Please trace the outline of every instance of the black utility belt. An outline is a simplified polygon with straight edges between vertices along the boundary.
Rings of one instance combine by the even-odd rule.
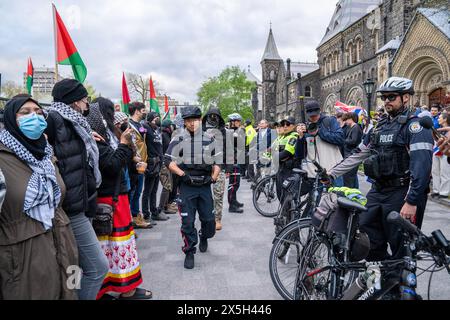
[[[408,186],[409,186],[410,182],[410,178],[409,177],[407,178],[401,178],[386,180],[379,180],[375,181],[375,186],[379,188],[401,187]]]
[[[200,187],[205,185],[209,185],[212,183],[212,179],[211,176],[207,175],[203,176],[190,176],[190,181],[186,182],[187,185]]]

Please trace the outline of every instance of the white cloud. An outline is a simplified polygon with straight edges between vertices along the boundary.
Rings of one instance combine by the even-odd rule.
[[[68,1],[55,1],[56,7],[68,27],[72,26],[69,31],[88,69],[88,82],[104,95],[114,99],[120,98],[122,71],[150,75],[159,83],[163,91],[181,102],[195,100],[197,90],[206,79],[216,75],[226,66],[237,65],[244,68],[251,64],[251,69],[259,78],[261,73],[260,60],[263,53],[271,21],[276,42],[281,56],[285,59],[290,58],[294,61],[316,61],[316,48],[324,33],[335,7],[336,0],[295,1],[291,0],[276,1],[272,0],[160,0],[142,1],[134,0]],[[31,56],[35,67],[54,65],[53,31],[51,2],[46,0],[26,1],[1,0],[0,5],[2,16],[0,23],[0,69],[3,81],[12,80],[20,83],[26,67],[27,56]],[[66,73],[71,71],[63,67]]]

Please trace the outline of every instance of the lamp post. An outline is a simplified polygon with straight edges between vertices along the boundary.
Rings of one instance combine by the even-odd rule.
[[[371,79],[367,79],[363,84],[367,97],[368,101],[367,110],[369,119],[371,119],[371,108],[372,96],[375,84],[375,82]]]

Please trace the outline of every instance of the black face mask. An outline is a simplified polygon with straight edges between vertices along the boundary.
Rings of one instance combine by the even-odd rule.
[[[120,126],[120,130],[123,132],[125,131],[129,128],[129,124],[126,122],[125,122]]]
[[[86,117],[89,115],[90,111],[89,109],[85,110],[84,110],[82,114],[85,118]]]
[[[161,125],[161,121],[160,120],[156,120],[155,122],[156,126],[160,127]]]

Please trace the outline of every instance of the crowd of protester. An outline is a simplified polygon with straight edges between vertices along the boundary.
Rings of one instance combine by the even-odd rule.
[[[170,215],[178,213],[177,193],[179,177],[170,172],[163,159],[177,130],[184,127],[178,116],[174,121],[162,118],[157,112],[149,112],[144,103],[136,102],[129,104],[129,115],[117,110],[113,102],[103,97],[90,101],[86,88],[76,80],[66,79],[56,83],[52,93],[54,102],[45,109],[29,95],[17,95],[5,105],[0,136],[0,292],[0,299],[76,299],[89,300],[110,298],[113,292],[118,299],[151,299],[153,292],[139,287],[143,282],[134,228],[149,229],[168,220]],[[377,123],[387,116],[383,107],[377,108],[373,118],[364,113],[338,112],[334,115],[324,115],[318,102],[310,100],[305,107],[307,123],[299,123],[291,116],[274,124],[262,119],[255,128],[251,120],[244,121],[239,114],[231,114],[226,122],[222,117],[219,109],[211,108],[203,117],[203,130],[214,136],[225,151],[221,171],[213,187],[216,230],[222,230],[223,203],[227,176],[229,212],[243,213],[243,205],[237,198],[241,178],[255,180],[269,172],[271,159],[276,156],[280,162],[277,195],[282,198],[281,184],[290,174],[294,167],[301,166],[308,174],[302,193],[310,193],[316,172],[313,160],[328,170],[353,154],[370,134]],[[429,111],[427,107],[417,108],[417,116],[432,116],[434,127],[443,133],[435,146],[432,176],[432,197],[448,198],[450,191],[450,139],[443,136],[450,132],[449,110],[434,104]],[[107,234],[100,234],[94,226],[100,211],[112,208],[112,230]],[[354,168],[340,179],[333,180],[335,186],[358,188],[358,168]],[[233,149],[227,150],[229,138],[235,142]],[[69,285],[72,272],[76,281]],[[239,139],[243,141],[243,149],[239,150]],[[158,200],[157,195],[160,184],[162,189]]]

